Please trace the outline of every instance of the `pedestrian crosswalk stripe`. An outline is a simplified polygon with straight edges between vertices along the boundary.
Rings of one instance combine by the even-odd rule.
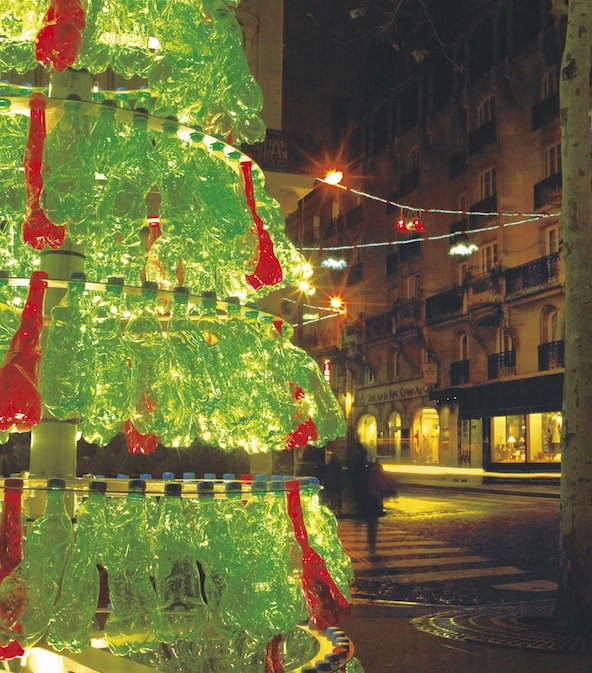
[[[401,584],[408,584],[426,582],[434,582],[487,577],[492,576],[512,575],[525,574],[525,571],[509,566],[499,566],[490,568],[468,568],[428,572],[406,573],[391,575],[384,575],[364,578],[364,582],[395,582]]]
[[[455,553],[460,554],[467,550],[457,547],[441,547],[437,548],[408,548],[401,550],[388,551],[388,557],[382,555],[382,549],[378,548],[378,555],[380,558],[380,567],[391,565],[391,558],[399,556],[423,556],[434,555],[434,557],[419,559],[420,564],[427,565],[431,565],[436,559],[438,554],[451,554]],[[407,557],[407,559],[395,561],[404,565],[409,563],[413,560]],[[467,557],[456,556],[457,560],[464,558],[473,558]]]
[[[379,565],[379,570],[385,570],[389,568],[430,568],[440,566],[478,563],[488,561],[485,557],[475,555],[473,556],[466,555],[466,556],[446,556],[427,559],[423,558],[397,559],[392,560],[387,559]],[[364,579],[369,579],[368,575],[364,575]],[[393,575],[394,579],[398,579],[398,575]],[[363,577],[360,573],[360,579]]]

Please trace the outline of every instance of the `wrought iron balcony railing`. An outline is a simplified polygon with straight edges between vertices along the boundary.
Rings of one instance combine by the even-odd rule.
[[[516,352],[513,350],[509,350],[493,354],[488,357],[488,379],[496,379],[503,375],[513,373],[515,372],[516,360]]]
[[[425,302],[426,310],[426,319],[428,323],[435,323],[444,321],[455,317],[462,314],[464,301],[464,291],[463,287],[456,287],[451,289],[427,298]]]
[[[470,363],[469,359],[466,359],[450,363],[450,382],[451,386],[454,386],[466,384],[470,382]]]
[[[561,201],[562,187],[562,172],[559,172],[539,182],[534,185],[534,203],[535,211],[546,205],[560,205]]]
[[[496,142],[496,120],[493,119],[469,134],[468,152],[470,157],[471,156],[483,150]]]
[[[562,368],[564,367],[564,340],[556,341],[543,343],[538,346],[538,367],[539,371],[546,371],[551,369]]]
[[[547,125],[551,122],[559,117],[559,93],[554,93],[533,106],[532,111],[532,130],[534,131]]]
[[[545,285],[559,277],[560,259],[560,253],[558,252],[537,259],[522,265],[505,270],[505,279],[506,295],[510,295],[533,288]]]

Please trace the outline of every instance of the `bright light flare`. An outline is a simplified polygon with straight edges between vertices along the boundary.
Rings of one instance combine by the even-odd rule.
[[[300,291],[307,295],[311,296],[312,295],[316,292],[316,288],[309,283],[308,281],[304,280],[299,285],[299,287]]]
[[[320,264],[321,267],[331,269],[337,270],[341,270],[347,268],[347,261],[344,259],[336,259],[332,257],[323,260]]]
[[[330,305],[332,309],[337,310],[341,310],[343,306],[343,302],[341,298],[339,297],[331,297],[330,300]]]
[[[333,170],[332,171],[328,171],[324,179],[327,184],[336,185],[342,182],[343,176],[343,171]]]

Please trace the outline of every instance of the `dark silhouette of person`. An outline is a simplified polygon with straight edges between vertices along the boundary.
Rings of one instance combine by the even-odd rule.
[[[384,514],[382,493],[379,484],[381,466],[369,461],[366,449],[359,442],[356,446],[356,451],[351,464],[353,484],[352,483],[356,509],[359,517],[365,521],[367,534],[368,551],[371,558],[376,557],[376,550],[378,527],[378,519]]]

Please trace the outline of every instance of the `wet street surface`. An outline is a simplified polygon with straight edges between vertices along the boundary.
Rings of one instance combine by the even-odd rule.
[[[354,518],[339,519],[339,532],[345,549],[352,559],[355,575],[353,597],[398,601],[407,601],[443,605],[484,605],[546,599],[552,599],[555,594],[558,572],[559,540],[559,499],[512,495],[416,489],[405,491],[385,503],[386,515],[380,519],[376,556],[370,556],[367,549],[365,523]]]

